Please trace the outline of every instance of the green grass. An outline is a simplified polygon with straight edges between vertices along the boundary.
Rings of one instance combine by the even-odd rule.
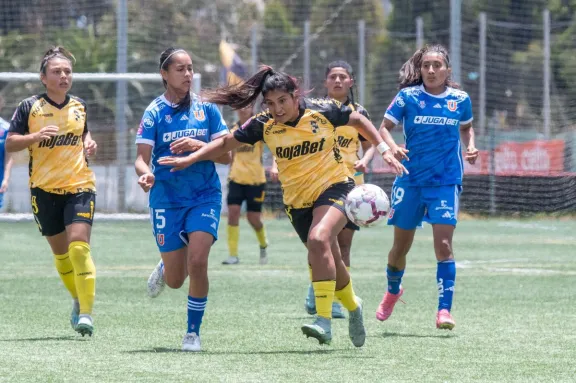
[[[452,333],[435,330],[436,288],[434,259],[430,226],[418,231],[404,280],[406,293],[390,320],[380,324],[373,315],[384,291],[386,255],[391,244],[392,230],[384,226],[359,232],[353,246],[352,267],[356,293],[364,299],[368,336],[365,347],[356,350],[347,337],[347,320],[335,320],[331,346],[321,346],[301,334],[300,325],[310,320],[302,308],[308,283],[306,255],[287,220],[267,220],[270,240],[270,265],[259,267],[255,236],[244,223],[241,229],[241,265],[225,267],[219,264],[226,257],[225,225],[212,251],[209,271],[211,287],[202,333],[204,353],[192,354],[178,352],[185,329],[187,289],[168,290],[155,300],[146,297],[146,279],[159,258],[148,223],[96,223],[93,234],[93,253],[98,271],[94,338],[84,339],[72,332],[68,322],[70,300],[53,267],[49,247],[32,223],[0,223],[0,381],[71,381],[318,382],[470,382],[553,382],[576,381],[576,223],[571,220],[514,221],[494,220],[463,220],[456,231],[455,248],[459,264],[453,313],[458,325]]]

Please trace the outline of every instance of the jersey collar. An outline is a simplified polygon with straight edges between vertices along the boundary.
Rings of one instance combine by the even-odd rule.
[[[450,87],[446,87],[446,90],[442,93],[437,95],[431,94],[425,91],[425,88],[423,84],[422,83],[419,87],[420,90],[424,93],[432,97],[437,98],[445,98],[449,93],[451,88]]]
[[[47,93],[45,93],[40,96],[43,98],[51,105],[59,109],[61,109],[66,106],[69,102],[70,98],[71,97],[67,94],[63,103],[62,104],[58,104],[56,103],[47,96]]]

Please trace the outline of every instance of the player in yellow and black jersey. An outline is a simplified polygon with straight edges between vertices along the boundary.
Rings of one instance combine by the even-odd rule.
[[[353,344],[358,347],[363,346],[365,339],[361,300],[356,298],[348,271],[342,261],[336,237],[348,222],[344,210],[344,201],[347,194],[354,186],[350,173],[343,161],[337,141],[336,127],[346,125],[354,126],[370,141],[377,145],[385,160],[401,175],[405,170],[392,153],[396,146],[391,139],[392,151],[384,142],[371,122],[359,113],[335,100],[316,100],[300,97],[296,79],[264,65],[257,73],[240,85],[224,87],[205,92],[203,96],[206,101],[239,109],[251,104],[262,94],[267,111],[254,116],[233,134],[225,135],[221,141],[211,143],[187,157],[170,157],[158,161],[177,170],[182,169],[198,161],[207,160],[245,144],[254,144],[263,140],[276,157],[286,210],[297,233],[308,249],[308,259],[312,269],[314,290],[318,315],[315,323],[302,326],[303,334],[317,338],[320,343],[331,343],[331,309],[335,294],[350,313],[349,332]]]
[[[95,268],[91,256],[89,244],[95,205],[95,176],[88,166],[86,156],[95,154],[97,146],[88,129],[86,104],[83,100],[68,94],[72,81],[72,62],[75,58],[61,46],[47,50],[40,67],[40,78],[46,89],[45,93],[27,98],[20,103],[12,119],[6,143],[6,151],[13,152],[28,149],[30,159],[29,166],[32,210],[40,231],[46,238],[52,250],[56,267],[64,284],[73,297],[73,308],[70,321],[73,328],[83,335],[92,335],[93,329],[92,311],[95,294]]]
[[[246,200],[247,220],[255,231],[260,247],[260,264],[266,264],[268,260],[267,255],[267,248],[268,244],[264,225],[261,218],[262,207],[265,195],[266,177],[262,159],[264,143],[260,142],[254,145],[242,145],[234,151],[232,164],[230,168],[227,199],[228,215],[228,238],[229,256],[222,264],[239,264],[238,250],[239,234],[239,221],[242,203]],[[230,130],[232,134],[252,116],[253,109],[251,105],[237,111],[239,119]]]
[[[345,165],[354,176],[355,185],[363,184],[364,180],[363,176],[366,171],[375,151],[375,147],[363,137],[354,126],[344,125],[336,129],[338,145]],[[359,104],[354,102],[354,73],[350,64],[342,59],[329,63],[326,68],[324,85],[327,91],[327,98],[336,100],[351,108],[369,119],[371,119],[366,109]],[[339,233],[337,238],[344,264],[350,269],[350,254],[352,242],[355,231],[359,230],[358,226],[349,221],[345,228]],[[311,315],[316,314],[316,309],[313,288],[310,284],[305,303],[305,309]],[[338,302],[334,302],[332,309],[332,318],[344,318],[345,316]],[[358,155],[361,147],[362,151],[362,158]]]

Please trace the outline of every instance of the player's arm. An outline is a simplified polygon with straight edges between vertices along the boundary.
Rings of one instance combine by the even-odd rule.
[[[279,173],[276,158],[275,156],[272,156],[272,164],[271,168],[269,172],[271,181],[273,182],[277,182]]]
[[[465,158],[470,164],[474,164],[478,156],[479,152],[475,145],[475,135],[473,127],[471,122],[466,124],[462,124],[460,127],[460,136],[462,141],[467,149],[466,152]]]
[[[4,178],[1,185],[0,186],[0,193],[4,193],[7,190],[10,178],[12,166],[13,164],[13,157],[10,153],[6,153],[5,155],[4,172]]]
[[[373,157],[376,150],[376,147],[369,142],[370,141],[362,140],[360,141],[363,153],[362,158],[356,161],[354,165],[354,168],[357,172],[366,173],[368,169],[368,166]]]
[[[229,154],[228,152],[237,148],[243,144],[235,138],[233,134],[229,133],[224,136],[207,144],[197,151],[185,157],[172,157],[174,156],[160,158],[158,161],[159,164],[173,167],[172,172],[175,171],[181,170],[188,167],[197,162],[209,160],[215,161],[217,159]]]
[[[232,153],[232,151],[229,151],[213,159],[214,162],[217,163],[226,165],[231,164],[233,158]],[[221,140],[225,137],[224,135],[224,137],[216,139],[216,141]]]
[[[148,144],[139,143],[137,146],[137,154],[135,162],[135,170],[138,177],[138,183],[145,192],[149,191],[154,184],[155,178],[152,171],[149,166],[151,158],[152,152],[153,147]]]

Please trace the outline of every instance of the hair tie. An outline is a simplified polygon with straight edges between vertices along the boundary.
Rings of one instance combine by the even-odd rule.
[[[185,52],[185,50],[181,49],[177,49],[167,56],[165,60],[161,63],[160,68],[160,69],[164,69],[163,68],[165,64],[171,56],[172,57],[175,53]]]

